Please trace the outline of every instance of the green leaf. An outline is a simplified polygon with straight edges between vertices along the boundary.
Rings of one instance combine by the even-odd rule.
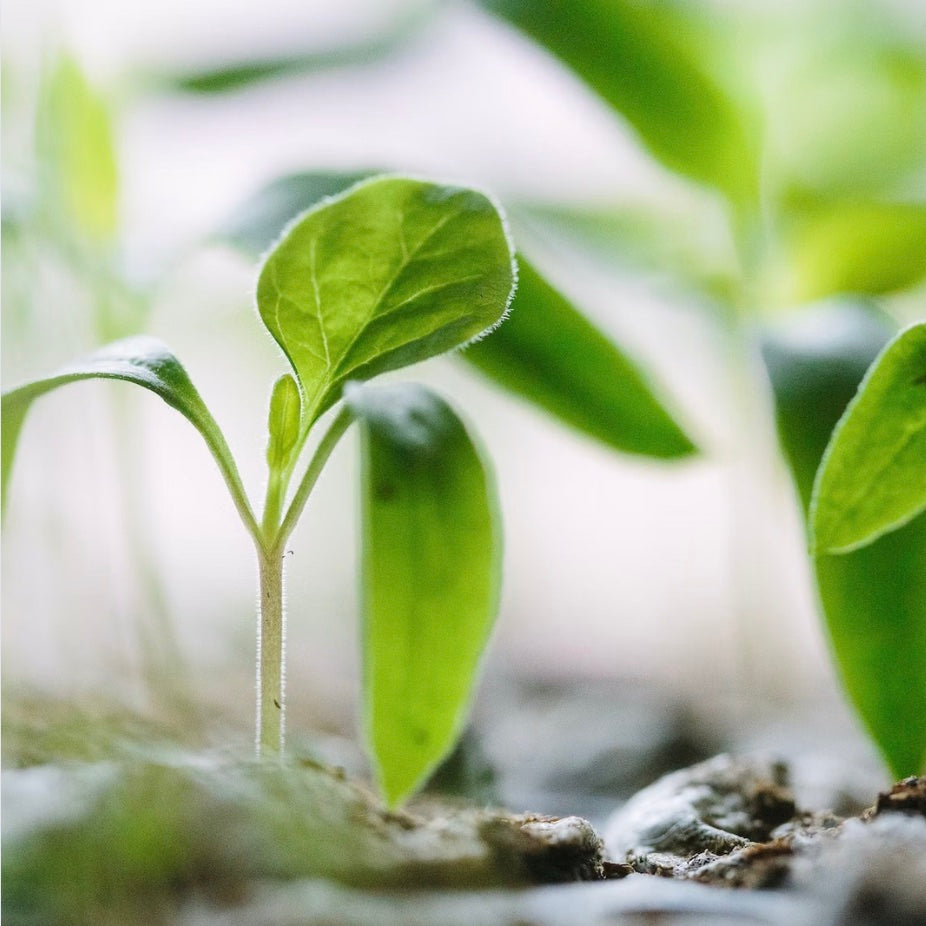
[[[844,688],[897,778],[922,770],[926,743],[926,596],[926,516],[921,515],[902,527],[853,552],[815,558],[816,579],[833,653]],[[792,318],[785,329],[766,339],[763,348],[775,392],[780,436],[806,509],[810,501],[813,479],[830,432],[856,391],[860,379],[892,332],[876,315],[857,306],[833,305]]]
[[[687,456],[695,451],[695,447],[656,397],[642,372],[537,272],[532,265],[519,256],[519,283],[510,318],[492,336],[469,347],[462,356],[499,384],[539,406],[572,427],[620,451],[665,458]]]
[[[903,527],[881,537],[868,546],[846,554],[818,556],[815,560],[816,578],[842,683],[896,778],[926,772],[926,567],[926,515],[920,515]]]
[[[420,31],[431,19],[439,6],[431,0],[416,0],[405,5],[390,20],[372,28],[367,35],[354,40],[295,52],[245,60],[233,61],[210,68],[203,68],[161,76],[158,81],[168,89],[200,94],[217,94],[237,91],[268,80],[290,77],[337,68],[367,65],[398,51]]]
[[[235,464],[223,435],[180,362],[160,340],[146,336],[137,336],[112,343],[42,379],[35,380],[2,394],[2,498],[5,507],[8,484],[21,428],[32,404],[37,398],[63,385],[90,379],[109,379],[130,382],[150,390],[187,418],[202,435],[220,468],[241,516],[249,530],[256,534],[257,529]]]
[[[799,492],[805,513],[809,508],[814,479],[830,434],[852,397],[869,366],[894,333],[894,327],[871,308],[856,302],[831,302],[783,316],[774,326],[766,329],[761,338],[762,352],[774,392],[779,436]]]
[[[817,477],[811,509],[811,519],[815,550],[820,553],[845,552],[863,545],[910,520],[926,507],[926,322],[905,329],[888,345],[871,368],[832,435]]]
[[[282,229],[296,216],[328,197],[341,193],[363,180],[380,172],[369,170],[346,173],[325,171],[296,173],[280,177],[260,189],[237,208],[218,230],[217,237],[246,253],[258,256],[266,251],[278,238]]]
[[[285,373],[275,383],[272,391],[268,419],[268,444],[266,456],[268,465],[271,471],[283,471],[291,464],[293,452],[297,446],[300,432],[301,416],[301,398],[298,386],[291,375]]]
[[[804,198],[792,210],[783,227],[784,257],[777,297],[788,304],[805,302],[840,293],[880,295],[909,287],[926,277],[926,205],[915,203],[840,200],[815,197],[810,199]]]
[[[44,88],[37,128],[37,144],[44,188],[49,201],[46,207],[56,221],[65,221],[76,236],[87,236],[97,242],[106,242],[115,234],[118,217],[118,175],[110,114],[103,99],[90,85],[76,62],[70,58],[62,58]]]
[[[347,404],[360,421],[362,436],[364,723],[382,794],[391,806],[410,796],[449,752],[461,730],[482,654],[494,623],[499,594],[501,537],[492,476],[463,424],[445,402],[421,386],[402,385],[376,389],[351,385],[344,391]]]
[[[492,328],[503,319],[515,285],[512,248],[497,208],[487,197],[475,191],[404,178],[388,177],[370,180],[314,208],[292,225],[268,256],[258,279],[257,302],[262,319],[289,359],[304,392],[303,429],[307,429],[339,396],[344,381],[363,380],[461,346]]]
[[[659,5],[624,0],[483,0],[483,5],[519,28],[564,62],[636,129],[647,148],[670,169],[724,191],[737,203],[749,203],[755,200],[757,185],[757,145],[746,118],[703,60],[699,43],[691,39],[684,22]]]

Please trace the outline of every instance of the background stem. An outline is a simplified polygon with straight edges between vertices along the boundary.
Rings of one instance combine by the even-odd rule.
[[[257,716],[257,755],[282,755],[284,740],[285,712],[285,621],[283,583],[284,558],[279,548],[275,547],[269,550],[258,550],[260,592],[258,630],[257,689],[258,693]]]

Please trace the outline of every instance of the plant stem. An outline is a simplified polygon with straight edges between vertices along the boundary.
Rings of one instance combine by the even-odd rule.
[[[324,466],[338,441],[354,419],[353,414],[346,406],[342,406],[318,445],[312,458],[287,510],[276,537],[276,544],[282,546],[294,528],[313,488]]]
[[[269,550],[258,550],[260,595],[259,604],[257,657],[257,755],[275,755],[282,756],[285,730],[285,616],[283,576],[284,558],[279,548],[275,547]]]
[[[257,659],[257,724],[256,743],[259,756],[283,754],[285,729],[285,663],[284,546],[300,515],[323,467],[341,436],[353,420],[353,415],[345,406],[337,414],[316,449],[283,520],[279,522],[288,474],[270,472],[266,504],[261,530],[255,538],[259,565],[259,603]]]

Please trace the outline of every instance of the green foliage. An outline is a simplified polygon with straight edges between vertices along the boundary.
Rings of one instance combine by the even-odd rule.
[[[257,298],[261,318],[288,357],[301,384],[305,399],[303,424],[306,429],[338,398],[345,380],[363,380],[455,348],[483,334],[501,320],[512,292],[512,249],[495,207],[485,196],[474,191],[397,178],[380,178],[363,183],[338,199],[322,204],[295,222],[266,259],[258,281]]]
[[[337,172],[330,171],[317,171],[285,175],[267,184],[242,203],[217,231],[219,238],[248,253],[259,255],[273,245],[283,228],[298,214],[315,206],[323,199],[340,194],[357,183],[374,175],[376,171]]]
[[[324,47],[315,47],[296,52],[227,62],[211,67],[200,68],[176,73],[159,75],[156,79],[167,89],[199,94],[220,94],[238,91],[269,80],[285,78],[354,65],[364,66],[400,49],[427,24],[438,7],[434,0],[410,0],[386,21],[371,28],[366,36]]]
[[[815,557],[814,564],[819,594],[834,656],[845,689],[895,775],[900,777],[922,771],[926,757],[926,572],[926,516],[921,515],[853,552]],[[858,307],[832,306],[795,319],[765,342],[765,355],[775,392],[780,436],[806,508],[810,505],[814,476],[834,425],[845,411],[843,431],[856,414],[852,408],[871,408],[865,387],[846,412],[862,376],[890,334],[886,325],[869,311]],[[862,430],[850,429],[849,453],[861,454],[856,471],[839,465],[827,481],[840,473],[846,487],[892,458],[876,436],[881,422],[872,422],[871,440]],[[887,475],[884,480],[901,492],[916,493],[916,481],[900,484]],[[835,435],[827,455],[848,462]],[[820,518],[820,495],[826,468],[819,474],[814,508]],[[835,522],[839,526],[843,512],[826,504]],[[875,382],[877,363],[867,381]],[[877,523],[883,512],[873,512]]]
[[[292,375],[284,374],[275,382],[271,396],[268,418],[268,429],[267,464],[270,471],[285,471],[292,463],[293,452],[297,448],[300,431],[301,413],[301,399],[298,386]]]
[[[244,490],[235,464],[222,433],[180,362],[160,340],[146,336],[139,336],[112,343],[80,360],[66,366],[51,376],[39,379],[2,394],[2,481],[4,505],[17,444],[24,420],[34,400],[63,385],[90,379],[111,379],[133,383],[153,392],[188,419],[201,434],[217,462],[242,516],[253,528],[253,519],[247,506]]]
[[[807,197],[789,211],[783,223],[783,273],[787,278],[781,287],[780,298],[787,304],[801,303],[841,293],[878,295],[910,287],[926,277],[926,205],[914,203],[833,199]]]
[[[695,449],[656,397],[642,370],[548,283],[523,255],[519,255],[520,280],[514,315],[493,337],[474,344],[460,355],[504,388],[523,396],[564,423],[618,450],[661,457],[683,456]],[[305,173],[281,177],[247,200],[218,233],[221,238],[249,253],[262,251],[272,238],[268,231],[290,221],[295,213],[351,186],[363,174]]]
[[[714,76],[707,62],[701,59],[697,43],[686,40],[684,21],[656,5],[623,0],[572,0],[558,3],[545,0],[483,0],[483,4],[539,42],[576,72],[594,90],[629,121],[653,155],[671,169],[697,181],[719,188],[737,204],[752,205],[757,191],[757,147],[749,117]]]
[[[375,758],[380,787],[390,805],[398,803],[419,786],[449,752],[460,732],[481,655],[494,622],[500,579],[501,536],[492,476],[463,424],[446,403],[420,386],[402,385],[372,389],[349,384],[345,401],[360,421],[362,434],[363,568],[363,664],[366,734]]]
[[[464,354],[464,358],[506,388],[527,399],[582,432],[617,450],[664,458],[682,457],[693,453],[696,449],[657,399],[642,373],[612,342],[607,339],[529,264],[521,257],[518,289],[510,320],[491,338],[473,345]]]
[[[893,326],[869,304],[834,302],[782,317],[774,326],[766,328],[762,337],[762,352],[774,392],[779,436],[806,514],[809,510],[814,479],[831,432],[850,401],[869,366],[893,334]]]
[[[846,554],[816,556],[814,563],[817,583],[833,651],[843,685],[895,777],[900,778],[926,771],[926,567],[926,515],[921,515],[900,528],[879,538],[868,546]]]
[[[46,207],[56,221],[65,223],[75,236],[86,236],[96,242],[109,241],[115,233],[118,219],[118,176],[111,121],[106,105],[89,83],[75,61],[69,58],[61,58],[45,86],[37,127],[38,158],[45,171],[44,183],[49,199]]]
[[[885,349],[871,369],[833,433],[818,474],[811,511],[814,550],[819,554],[845,552],[871,542],[882,534],[906,523],[926,507],[926,322],[905,329]]]
[[[267,494],[262,522],[257,524],[224,437],[181,365],[160,341],[145,336],[119,341],[54,374],[3,394],[3,468],[4,490],[21,428],[32,401],[58,386],[90,378],[125,380],[151,390],[193,422],[216,458],[239,512],[256,545],[261,585],[260,602],[258,737],[265,751],[279,753],[283,745],[283,548],[331,451],[355,416],[364,429],[365,679],[366,724],[384,796],[393,805],[417,787],[450,749],[459,731],[497,606],[499,539],[493,487],[482,461],[462,424],[443,401],[420,389],[395,387],[377,393],[352,382],[351,402],[331,421],[286,508],[288,483],[312,425],[339,398],[345,381],[366,379],[459,346],[491,329],[503,319],[515,285],[512,251],[501,216],[486,196],[469,190],[388,176],[361,184],[299,217],[268,255],[261,270],[257,296],[260,315],[292,363],[296,376],[282,375],[273,386],[268,417]]]

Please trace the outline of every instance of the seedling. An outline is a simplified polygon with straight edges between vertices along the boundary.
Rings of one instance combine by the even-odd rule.
[[[288,227],[263,262],[257,286],[257,311],[292,367],[272,386],[268,422],[266,494],[262,516],[256,516],[221,430],[178,359],[159,341],[146,335],[117,341],[46,378],[35,380],[3,394],[3,495],[23,421],[34,399],[66,383],[95,378],[129,381],[154,392],[196,426],[214,457],[257,554],[259,585],[257,748],[262,755],[282,755],[285,735],[284,608],[283,583],[286,545],[331,451],[354,420],[361,429],[362,476],[363,672],[365,731],[383,796],[393,805],[411,793],[450,749],[458,733],[498,602],[500,537],[491,476],[467,429],[445,401],[419,385],[395,385],[374,389],[363,384],[375,376],[461,346],[487,333],[503,319],[514,291],[513,251],[497,206],[479,192],[398,177],[380,177],[362,183],[302,214]],[[300,471],[311,438],[315,447]]]

